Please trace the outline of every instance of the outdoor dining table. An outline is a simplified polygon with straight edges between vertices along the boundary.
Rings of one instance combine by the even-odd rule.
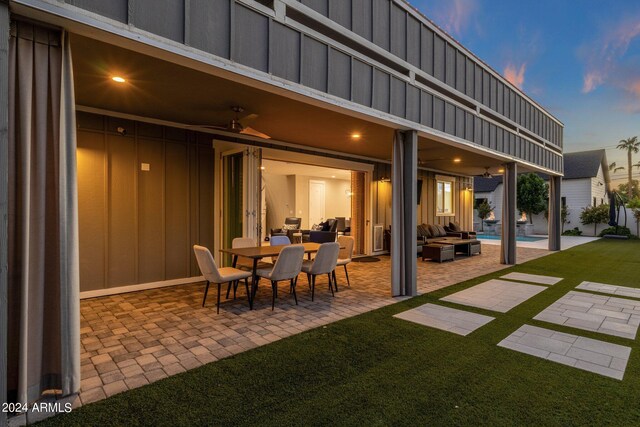
[[[236,248],[220,249],[220,252],[232,255],[232,267],[236,268],[238,257],[243,257],[252,259],[253,263],[252,268],[252,283],[250,296],[248,296],[250,309],[253,309],[253,298],[257,289],[257,268],[259,260],[266,257],[271,257],[278,256],[281,250],[289,245],[281,245],[277,246],[268,246],[250,247]],[[304,246],[304,251],[308,256],[311,260],[311,254],[317,252],[321,244],[309,242],[301,244]],[[345,247],[341,245],[341,250]]]

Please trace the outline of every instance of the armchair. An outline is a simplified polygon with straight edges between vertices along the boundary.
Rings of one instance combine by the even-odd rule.
[[[272,229],[270,234],[273,238],[273,236],[288,236],[289,240],[293,241],[293,233],[300,232],[301,224],[301,218],[295,217],[287,217],[284,224],[282,228]]]

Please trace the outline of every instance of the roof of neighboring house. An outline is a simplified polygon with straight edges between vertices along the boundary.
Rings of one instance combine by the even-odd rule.
[[[564,153],[564,175],[563,180],[593,178],[597,177],[599,169],[602,165],[605,183],[609,184],[609,173],[605,149],[568,153]],[[503,176],[495,176],[491,178],[474,177],[474,192],[478,193],[491,192],[495,191],[498,185],[503,183]],[[538,175],[548,181],[548,175],[539,173]]]
[[[487,192],[492,192],[496,189],[499,184],[502,184],[503,180],[503,176],[495,176],[491,178],[478,177],[474,177],[474,192],[478,193]]]
[[[592,178],[597,177],[600,166],[602,165],[605,173],[605,179],[607,174],[606,157],[604,149],[595,150],[569,153],[564,153],[564,180],[573,179]]]

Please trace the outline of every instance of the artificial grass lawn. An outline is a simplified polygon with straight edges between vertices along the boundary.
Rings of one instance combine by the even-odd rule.
[[[44,425],[329,425],[547,425],[640,425],[640,345],[635,341],[535,321],[531,318],[585,280],[640,288],[640,241],[620,241],[600,240],[504,270],[300,334],[77,409],[70,413],[45,420]],[[495,346],[524,323],[633,347],[623,382]],[[437,299],[510,271],[557,276],[565,279],[505,314],[444,303]],[[394,314],[429,302],[495,316],[496,320],[464,337],[393,318]]]

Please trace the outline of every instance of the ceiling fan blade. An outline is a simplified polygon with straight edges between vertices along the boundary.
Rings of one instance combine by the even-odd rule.
[[[258,118],[259,115],[254,113],[253,113],[245,116],[238,120],[244,127],[246,122],[250,122]]]
[[[265,139],[271,139],[271,137],[250,127],[245,127],[240,133],[249,135]]]

